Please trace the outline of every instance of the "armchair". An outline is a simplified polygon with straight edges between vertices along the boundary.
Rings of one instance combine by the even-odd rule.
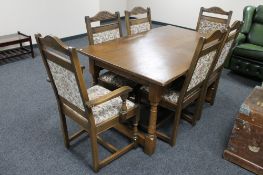
[[[236,43],[229,58],[225,63],[225,67],[237,72],[255,77],[259,78],[259,79],[263,80],[263,5],[257,6],[259,7],[248,6],[244,8],[243,16],[244,24],[240,33],[238,36]]]
[[[49,35],[44,37],[43,38],[40,33],[35,35],[43,62],[56,97],[60,118],[65,147],[69,149],[71,142],[86,132],[89,135],[91,144],[93,169],[96,173],[100,169],[130,150],[137,147],[137,128],[139,117],[139,109],[137,105],[127,99],[129,94],[132,90],[129,86],[123,86],[113,91],[111,91],[101,86],[97,85],[91,87],[87,89],[84,80],[76,48],[66,46],[62,41],[55,37]],[[133,135],[132,142],[123,148],[119,149],[104,140],[98,135],[107,130],[129,119],[133,119],[133,125],[131,131]],[[70,136],[68,130],[66,117],[70,118],[80,126],[80,131]],[[102,160],[99,159],[99,155],[98,144],[100,144],[113,154]]]

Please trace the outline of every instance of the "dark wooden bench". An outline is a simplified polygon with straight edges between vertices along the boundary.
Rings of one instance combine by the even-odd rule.
[[[26,35],[18,31],[18,33],[8,35],[0,36],[0,48],[2,47],[6,47],[19,44],[21,46],[16,48],[6,49],[0,50],[0,60],[10,58],[19,56],[27,54],[31,54],[32,58],[34,58],[34,53],[33,49],[31,36]],[[30,49],[27,49],[29,48],[23,46],[24,41],[25,42],[29,42],[30,44]]]

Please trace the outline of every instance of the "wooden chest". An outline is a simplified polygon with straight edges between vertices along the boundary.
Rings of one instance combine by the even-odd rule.
[[[242,105],[235,121],[234,127],[231,134],[227,149],[224,152],[224,158],[230,161],[259,175],[263,175],[263,87],[256,87]]]

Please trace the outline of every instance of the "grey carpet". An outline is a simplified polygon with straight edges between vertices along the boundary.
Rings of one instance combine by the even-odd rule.
[[[50,84],[46,82],[46,73],[37,49],[35,49],[37,57],[34,60],[30,58],[23,59],[0,65],[0,175],[39,175],[44,174],[75,175],[94,174],[91,168],[91,149],[88,137],[84,136],[78,141],[76,141],[68,151],[64,146],[62,136],[59,126],[59,120],[57,107],[54,95],[52,90]],[[227,145],[228,139],[232,129],[235,116],[242,102],[251,91],[255,85],[261,84],[260,83],[233,73],[227,70],[224,70],[220,83],[216,99],[214,106],[205,106],[201,119],[195,127],[183,121],[181,122],[176,147],[171,147],[158,139],[156,153],[150,157],[144,154],[141,148],[131,151],[102,169],[98,174],[153,174],[151,175],[169,174],[196,175],[194,174],[243,175],[251,173],[223,159],[222,154]],[[123,145],[126,139],[112,131],[103,135],[104,138],[113,143]],[[87,43],[87,39],[84,37],[66,42],[74,47],[84,47]],[[89,87],[90,84],[90,76],[86,70],[85,79]],[[100,157],[109,155],[104,149],[100,148]],[[71,121],[70,126],[71,132],[78,129]],[[87,58],[81,56],[81,62],[87,66]]]

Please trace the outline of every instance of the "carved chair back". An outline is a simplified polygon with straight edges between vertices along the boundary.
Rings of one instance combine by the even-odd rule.
[[[84,115],[86,111],[85,102],[89,100],[81,68],[76,49],[67,46],[60,40],[56,37],[48,35],[42,38],[40,34],[36,34],[35,36],[47,72],[53,88],[59,106],[65,105],[69,107],[78,113]]]
[[[152,28],[151,17],[151,12],[150,8],[145,9],[141,7],[136,7],[129,11],[125,11],[125,17],[126,27],[128,35],[133,35],[139,33],[148,31]],[[146,18],[145,16],[146,14]]]
[[[208,78],[214,68],[216,61],[217,63],[218,56],[227,32],[225,31],[222,32],[218,30],[214,32],[211,35],[206,38],[204,37],[200,37],[199,41],[194,54],[190,67],[186,75],[186,78],[182,89],[180,93],[179,100],[179,102],[182,102],[186,96],[192,92],[196,92],[194,91],[199,90],[202,88],[207,84]]]
[[[226,59],[230,53],[230,51],[234,45],[234,43],[240,31],[243,24],[243,22],[239,21],[235,21],[229,29],[228,27],[228,31],[226,39],[222,48],[221,53],[214,69],[214,71],[221,70],[223,67],[224,63]]]
[[[111,13],[107,11],[101,11],[94,16],[92,17],[86,16],[85,19],[86,26],[88,38],[90,45],[98,44],[101,43],[109,41],[122,37],[122,32],[121,25],[120,16],[119,12],[115,12],[115,14]],[[100,25],[98,26],[92,27],[92,24],[95,24],[96,22],[100,22]],[[102,22],[105,22],[105,24],[102,24]]]
[[[227,30],[228,25],[229,26],[232,15],[232,11],[227,12],[218,7],[214,7],[208,8],[201,7],[199,15],[199,17],[196,29],[200,34],[207,34],[216,30]],[[217,16],[221,15],[220,16],[220,17]]]

